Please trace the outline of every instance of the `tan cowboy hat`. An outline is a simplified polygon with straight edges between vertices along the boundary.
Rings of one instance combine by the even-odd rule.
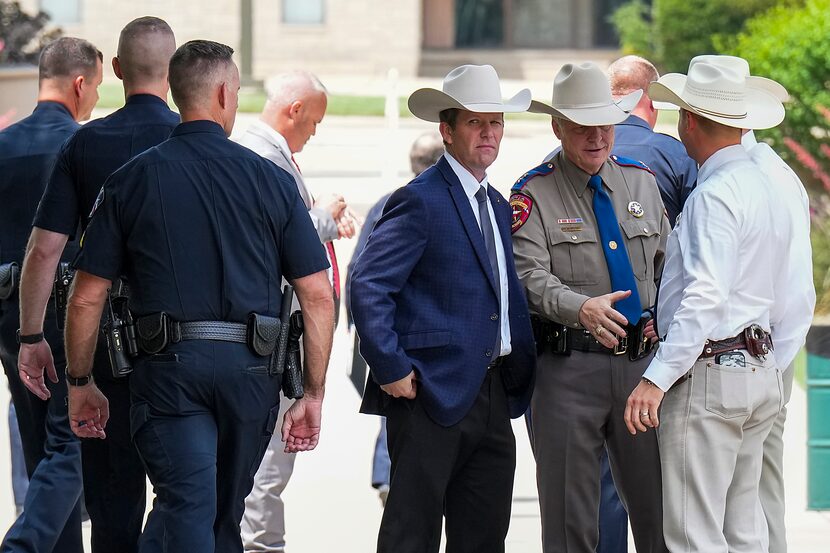
[[[521,90],[507,102],[503,102],[498,75],[491,65],[464,65],[452,70],[443,80],[442,91],[430,88],[422,88],[412,93],[408,100],[408,106],[413,115],[421,119],[432,122],[439,122],[439,113],[446,109],[454,108],[483,113],[511,113],[527,111],[531,98],[529,89]]]
[[[648,94],[654,100],[672,103],[686,110],[705,118],[730,127],[745,129],[765,129],[777,126],[784,118],[785,114],[783,104],[777,95],[769,90],[769,83],[760,81],[758,77],[747,77],[748,72],[733,65],[692,60],[687,75],[675,73],[666,74],[650,84]]]
[[[747,81],[771,93],[781,102],[786,102],[789,98],[788,93],[784,86],[773,80],[767,78],[756,76],[751,76],[749,64],[745,59],[736,56],[720,55],[700,55],[693,58],[690,62],[690,67],[697,63],[708,63],[733,69],[736,72],[745,76]]]
[[[535,113],[543,113],[568,120],[580,125],[589,126],[600,126],[617,124],[625,120],[641,98],[643,91],[637,90],[622,97],[615,102],[611,94],[610,86],[607,76],[596,64],[586,62],[578,65],[567,64],[562,67],[554,79],[552,100],[550,105],[537,101],[532,101],[529,111]]]

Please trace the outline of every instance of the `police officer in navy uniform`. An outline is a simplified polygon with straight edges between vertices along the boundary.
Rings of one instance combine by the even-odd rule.
[[[644,90],[643,95],[626,120],[615,126],[614,154],[645,163],[654,174],[667,212],[669,223],[673,226],[687,198],[696,185],[697,177],[697,163],[689,157],[683,144],[674,137],[653,131],[657,119],[658,109],[675,109],[668,104],[653,102],[646,92],[649,84],[659,78],[659,73],[650,61],[637,56],[626,56],[612,63],[607,70],[613,97],[618,99],[637,90]]]
[[[79,441],[70,430],[65,406],[66,386],[63,378],[65,367],[63,341],[57,328],[54,308],[51,302],[46,309],[45,323],[35,336],[22,336],[23,341],[41,340],[45,334],[53,346],[54,362],[46,376],[42,371],[30,375],[24,365],[17,371],[19,311],[18,291],[10,288],[8,297],[0,301],[0,354],[17,414],[27,471],[30,482],[24,507],[25,515],[18,518],[6,535],[0,550],[83,552],[79,498],[81,493],[81,449]],[[61,146],[79,127],[77,122],[88,118],[98,98],[97,89],[102,77],[102,55],[93,45],[83,39],[63,37],[47,45],[40,56],[38,102],[33,114],[0,133],[0,201],[6,207],[0,221],[0,261],[9,271],[12,263],[18,267],[22,264],[31,222]],[[78,250],[74,242],[56,254],[62,259],[70,260]]]
[[[75,236],[77,228],[85,229],[92,206],[106,178],[133,156],[165,140],[179,121],[178,116],[167,107],[167,66],[175,48],[175,37],[167,23],[155,17],[141,17],[127,24],[121,32],[117,55],[112,62],[115,73],[123,81],[127,105],[110,115],[85,125],[63,148],[35,218],[27,264],[23,277],[22,328],[27,332],[39,329],[59,254],[66,240]],[[115,400],[107,439],[82,441],[85,503],[92,522],[91,544],[94,553],[130,553],[136,551],[146,506],[146,475],[129,434],[129,377],[114,378],[105,342],[102,336],[93,362],[98,383],[108,396]],[[33,346],[22,346],[20,356],[21,364],[38,365],[37,360],[47,355],[48,345],[44,342]]]
[[[241,552],[240,525],[245,498],[276,423],[281,379],[269,371],[269,359],[245,343],[250,315],[279,316],[282,275],[293,283],[305,316],[305,394],[285,415],[281,432],[288,452],[312,450],[318,441],[325,373],[332,341],[334,310],[326,256],[292,178],[277,166],[229,140],[238,104],[239,75],[229,46],[197,39],[180,47],[171,59],[169,79],[174,100],[181,110],[182,122],[168,140],[131,160],[108,178],[83,240],[67,317],[67,342],[70,425],[80,437],[105,438],[110,405],[91,377],[92,356],[101,312],[110,284],[124,274],[132,289],[131,302],[142,352],[136,360],[131,378],[131,433],[157,495],[141,544],[141,551]]]

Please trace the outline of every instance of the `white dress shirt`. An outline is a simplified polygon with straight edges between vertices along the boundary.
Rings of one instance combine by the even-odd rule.
[[[776,296],[776,300],[771,313],[771,327],[776,360],[782,370],[788,368],[803,345],[811,324],[816,301],[816,296],[813,279],[810,234],[809,198],[799,178],[767,143],[758,143],[751,130],[744,135],[742,143],[752,159],[769,179],[775,190],[775,198],[780,209],[780,214],[785,215],[792,229],[792,237],[787,258],[778,261],[788,267],[787,276]],[[788,301],[778,301],[784,297]]]
[[[499,274],[500,294],[501,350],[499,356],[507,355],[512,352],[509,319],[509,287],[507,274],[505,253],[498,224],[488,195],[487,205],[488,211],[495,236],[496,251]],[[479,227],[481,227],[478,202],[475,196],[481,185],[487,189],[489,185],[486,174],[480,183],[474,176],[446,151],[444,156],[461,183]]]
[[[771,329],[771,313],[776,302],[786,310],[787,296],[775,297],[788,276],[787,260],[792,230],[780,205],[776,190],[740,144],[718,150],[700,167],[697,186],[687,199],[677,225],[669,236],[657,310],[657,329],[664,339],[644,375],[664,391],[691,368],[701,353],[707,339],[718,340],[734,337],[754,323],[767,330]]]

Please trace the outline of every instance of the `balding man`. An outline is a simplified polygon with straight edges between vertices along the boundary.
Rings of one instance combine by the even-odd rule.
[[[69,302],[66,337],[70,376],[79,382],[69,392],[70,423],[80,437],[105,438],[109,402],[89,379],[94,336],[109,285],[123,274],[132,286],[131,306],[137,317],[139,356],[130,382],[133,438],[158,495],[140,546],[143,553],[166,552],[241,552],[240,525],[245,499],[276,423],[282,372],[268,370],[273,341],[248,344],[247,335],[267,336],[257,324],[272,324],[279,310],[283,274],[294,286],[304,311],[305,393],[285,415],[282,436],[289,452],[312,450],[318,442],[325,375],[333,332],[333,304],[326,257],[295,186],[286,173],[249,150],[226,139],[235,123],[240,78],[229,46],[199,39],[180,46],[170,61],[170,87],[183,119],[168,140],[129,161],[108,179],[79,254],[73,294]]]
[[[126,100],[125,106],[109,116],[89,123],[64,145],[36,215],[21,286],[21,334],[39,333],[43,327],[43,316],[60,254],[67,240],[86,228],[93,204],[106,178],[132,157],[167,138],[179,119],[167,106],[167,66],[175,47],[175,37],[167,23],[155,17],[142,17],[127,24],[121,32],[117,56],[112,59],[113,71],[123,82]],[[107,440],[83,442],[84,497],[92,523],[92,548],[95,553],[130,553],[136,551],[146,506],[145,473],[130,436],[129,393],[129,377],[115,373],[108,358],[106,342],[101,338],[96,349],[95,377],[101,389],[115,400]],[[44,342],[21,346],[20,363],[34,374],[51,365],[50,345]]]
[[[0,133],[0,201],[5,207],[0,223],[0,272],[10,275],[0,302],[0,355],[17,415],[27,471],[30,481],[24,507],[25,515],[18,518],[5,537],[0,551],[38,551],[83,552],[79,499],[81,491],[81,446],[70,430],[65,408],[66,384],[63,377],[66,366],[62,339],[56,325],[55,311],[49,306],[45,316],[48,322],[37,331],[24,331],[20,337],[23,347],[29,342],[43,339],[44,331],[54,348],[54,360],[45,380],[43,371],[33,371],[30,366],[21,365],[18,372],[17,358],[19,347],[15,334],[19,324],[19,299],[12,274],[22,262],[33,216],[63,142],[79,128],[77,121],[87,119],[98,98],[97,88],[102,79],[102,54],[88,41],[64,36],[46,46],[40,56],[38,103],[32,115]],[[56,256],[68,261],[75,255],[75,244],[56,251]],[[52,272],[47,276],[51,285]],[[27,385],[35,395],[27,392]]]
[[[301,152],[308,140],[316,134],[316,128],[323,120],[327,105],[327,90],[316,76],[306,71],[295,71],[276,76],[267,82],[268,99],[259,120],[253,123],[238,142],[269,160],[288,173],[294,181],[321,242],[326,249],[331,266],[329,273],[335,296],[335,314],[339,304],[339,275],[333,240],[354,235],[354,227],[342,196],[332,195],[316,200],[305,181],[293,154]],[[241,527],[245,550],[259,552],[283,551],[285,546],[284,506],[281,495],[293,472],[295,455],[284,451],[279,435],[273,437],[255,478],[253,490],[246,500],[246,508]],[[281,395],[281,418],[293,402]]]
[[[673,226],[688,196],[694,188],[697,180],[697,163],[689,157],[683,144],[673,137],[653,131],[658,115],[658,109],[647,93],[649,83],[659,78],[659,73],[651,62],[639,56],[625,56],[612,63],[607,70],[613,96],[618,99],[637,90],[645,91],[626,120],[615,126],[614,154],[643,162],[651,169],[655,176],[669,219],[669,223]]]

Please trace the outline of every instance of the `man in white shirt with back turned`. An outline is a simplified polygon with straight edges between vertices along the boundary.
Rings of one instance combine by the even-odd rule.
[[[689,197],[670,239],[657,308],[657,333],[664,341],[628,401],[624,419],[632,434],[658,427],[664,494],[664,533],[669,551],[717,553],[767,552],[769,539],[766,522],[758,495],[764,444],[783,405],[782,375],[795,353],[787,344],[773,350],[779,335],[788,343],[802,343],[811,312],[794,300],[790,284],[791,243],[805,240],[796,230],[791,210],[781,208],[778,184],[773,184],[741,145],[742,129],[762,129],[777,126],[784,118],[784,108],[768,81],[724,64],[692,59],[687,75],[669,74],[652,83],[648,91],[653,100],[670,102],[681,107],[678,132],[691,157],[700,165],[697,188]]]

